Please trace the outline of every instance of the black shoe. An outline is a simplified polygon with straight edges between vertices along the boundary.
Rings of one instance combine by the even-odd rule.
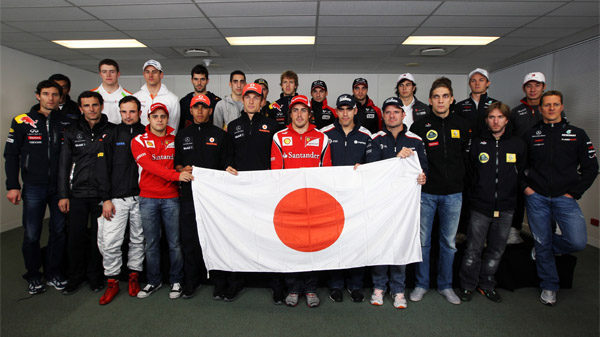
[[[93,292],[100,292],[104,287],[104,280],[98,280],[94,281],[91,281],[89,282],[90,288]]]
[[[461,301],[467,302],[471,301],[472,297],[472,291],[470,290],[465,289],[461,288],[458,293],[458,295]]]
[[[343,300],[343,295],[341,290],[339,289],[332,289],[330,292],[329,297],[332,301],[337,302],[342,302]]]
[[[62,292],[63,295],[71,295],[77,292],[79,289],[82,282],[73,282],[69,281]]]
[[[183,286],[182,297],[184,299],[189,299],[193,297],[195,292],[198,287],[199,286],[188,286],[187,284]]]
[[[496,289],[485,290],[480,288],[476,289],[483,295],[490,300],[494,302],[499,303],[503,300],[502,299],[499,294],[494,290]]]
[[[215,285],[215,287],[213,293],[213,299],[216,300],[221,300],[225,298],[225,292],[226,290],[224,286],[222,285]]]
[[[224,294],[224,301],[229,302],[230,302],[234,301],[236,297],[239,293],[241,291],[241,287],[237,286],[230,286]]]
[[[29,281],[28,288],[28,292],[30,295],[34,295],[43,293],[47,290],[41,281],[42,280],[37,279],[33,279]]]
[[[280,305],[284,303],[285,297],[286,296],[284,291],[283,288],[277,288],[273,289],[273,300],[276,305]]]
[[[363,302],[365,297],[361,289],[349,290],[348,288],[348,291],[350,294],[352,301],[353,302]]]

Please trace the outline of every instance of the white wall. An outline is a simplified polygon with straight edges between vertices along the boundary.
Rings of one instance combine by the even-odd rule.
[[[98,80],[95,74],[52,61],[11,49],[0,45],[0,134],[2,153],[3,153],[5,140],[7,136],[11,121],[16,115],[28,112],[31,106],[37,103],[34,93],[37,83],[56,73],[66,74],[72,81],[71,97],[76,97],[82,91],[97,86]],[[21,225],[22,210],[20,205],[15,207],[5,199],[6,192],[4,163],[4,159],[2,155],[0,174],[0,183],[2,187],[0,191],[0,230],[4,231]]]
[[[598,108],[600,103],[599,91],[599,55],[600,37],[582,43],[571,46],[541,57],[491,73],[492,84],[497,94],[493,97],[504,101],[510,106],[514,106],[524,95],[521,88],[523,78],[526,73],[534,71],[542,71],[546,77],[548,90],[559,90],[564,94],[565,113],[570,123],[584,129],[597,149],[600,144],[600,120]],[[600,184],[597,179],[592,186],[579,201],[588,225],[588,243],[599,247],[599,228],[590,225],[590,218],[600,219]]]

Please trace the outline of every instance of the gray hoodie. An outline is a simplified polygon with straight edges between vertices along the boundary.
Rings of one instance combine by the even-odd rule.
[[[215,109],[213,115],[213,124],[218,127],[226,130],[227,125],[232,121],[240,117],[243,106],[241,101],[237,102],[232,99],[231,95],[227,95],[223,99],[216,104]]]

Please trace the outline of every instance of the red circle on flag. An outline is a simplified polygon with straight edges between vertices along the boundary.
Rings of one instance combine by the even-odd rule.
[[[313,188],[302,188],[289,193],[281,199],[275,209],[273,221],[276,232],[281,241],[287,246],[295,250],[305,252],[313,252],[322,250],[330,246],[337,241],[343,230],[345,219],[343,208],[333,196],[321,190]]]

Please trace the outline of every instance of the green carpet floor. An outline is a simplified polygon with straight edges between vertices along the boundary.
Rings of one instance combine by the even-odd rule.
[[[351,303],[347,295],[341,304],[329,301],[327,289],[318,289],[323,303],[318,308],[310,309],[303,302],[296,308],[272,305],[269,289],[246,288],[235,302],[229,303],[211,300],[212,287],[202,286],[193,299],[169,300],[167,287],[146,299],[128,297],[125,281],[121,283],[122,290],[113,302],[101,307],[97,302],[101,294],[91,292],[86,285],[74,295],[64,296],[50,287],[45,294],[30,297],[26,291],[27,284],[21,277],[24,270],[21,252],[22,230],[16,229],[1,234],[1,333],[2,337],[17,336],[253,336],[500,336],[599,336],[599,249],[589,246],[577,255],[578,261],[573,289],[559,291],[558,303],[554,308],[540,304],[538,288],[526,288],[511,292],[499,289],[504,301],[498,305],[476,294],[471,302],[456,306],[448,303],[434,291],[430,291],[420,303],[411,303],[406,310],[393,309],[391,297],[386,297],[384,305],[378,308],[365,303]]]

